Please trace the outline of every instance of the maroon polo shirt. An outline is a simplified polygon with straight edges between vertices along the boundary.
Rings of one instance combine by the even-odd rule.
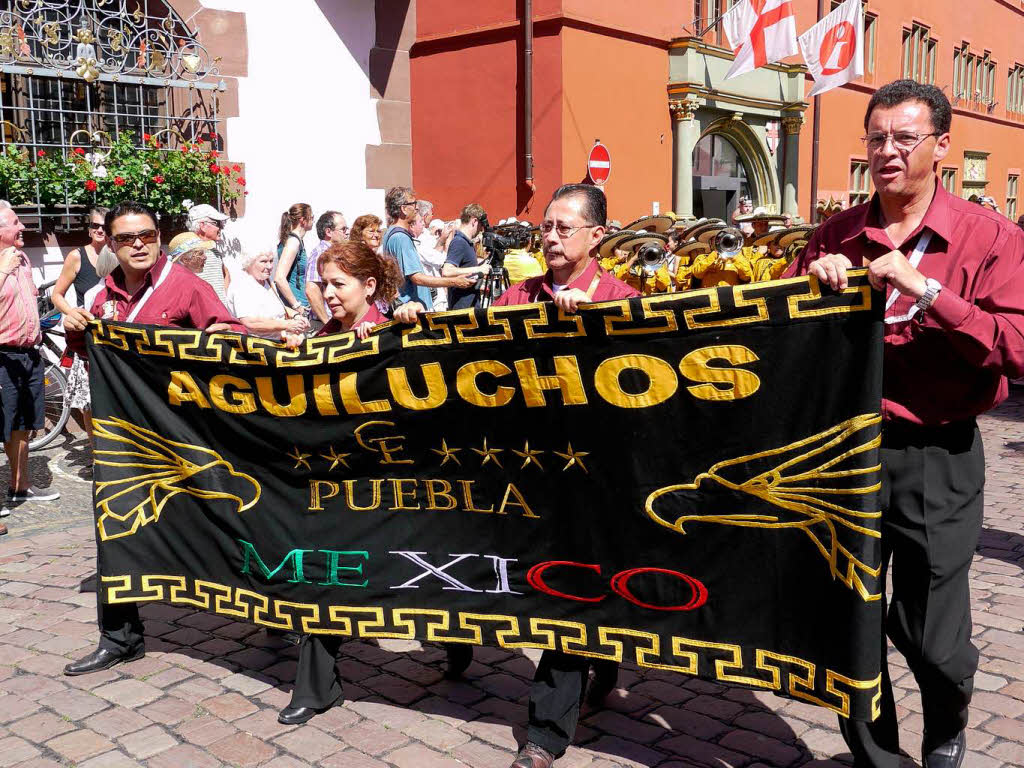
[[[923,230],[928,229],[933,235],[917,269],[943,286],[933,305],[924,313],[918,312],[912,320],[886,325],[884,341],[883,418],[931,426],[970,419],[992,408],[1008,396],[1008,379],[1024,376],[1024,231],[1002,215],[948,193],[937,181],[935,193],[920,226],[898,248],[909,259]],[[897,248],[881,225],[878,194],[869,202],[834,215],[815,231],[803,253],[787,270],[786,277],[805,274],[812,262],[826,254],[844,254],[857,269]],[[886,314],[891,317],[906,316],[915,300],[902,294]]]
[[[389,322],[389,318],[381,312],[375,303],[370,305],[368,310],[359,320],[356,324],[360,324],[364,322],[370,322],[376,325]],[[340,321],[332,317],[314,336],[321,336],[343,332]]]
[[[215,323],[229,323],[232,331],[244,334],[249,332],[226,308],[210,285],[188,269],[175,263],[165,279],[155,290],[134,319],[133,323],[204,330]],[[146,274],[142,284],[134,294],[129,295],[124,286],[124,273],[119,265],[107,278],[88,311],[97,318],[124,322],[151,285],[157,280],[166,263],[166,255],[162,254]],[[81,356],[85,355],[85,333],[68,330],[66,334],[67,345]],[[105,313],[104,304],[111,311]]]
[[[565,287],[565,289],[579,289],[586,293],[590,293],[593,302],[636,297],[640,295],[638,291],[615,277],[607,271],[601,270],[597,259],[591,257],[590,263],[579,277]],[[544,275],[531,278],[510,287],[494,302],[493,306],[507,306],[554,300],[553,276],[550,268]],[[590,292],[596,277],[597,283]]]

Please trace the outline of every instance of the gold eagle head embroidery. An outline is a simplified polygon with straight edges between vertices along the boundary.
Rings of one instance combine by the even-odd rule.
[[[211,449],[166,439],[149,430],[118,418],[93,420],[97,448],[95,455],[103,480],[95,483],[95,504],[98,512],[97,523],[103,541],[134,535],[141,526],[157,522],[164,507],[171,498],[183,493],[205,500],[226,500],[238,514],[254,506],[261,496],[261,485],[250,475],[236,471],[232,465]]]
[[[875,450],[881,446],[880,415],[870,414],[855,417],[815,435],[786,446],[716,463],[690,483],[667,486],[650,493],[646,501],[645,512],[656,523],[684,535],[691,523],[709,523],[766,529],[802,529],[828,562],[832,575],[867,601],[880,600],[880,564],[873,567],[863,562],[864,542],[853,541],[857,537],[880,539],[880,530],[869,525],[881,517],[881,511],[857,509],[857,499],[880,491],[880,467]],[[732,512],[726,507],[739,502],[750,511]]]

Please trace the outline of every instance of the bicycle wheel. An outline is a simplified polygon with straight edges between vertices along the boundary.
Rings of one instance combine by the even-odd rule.
[[[68,400],[68,386],[66,376],[59,365],[51,363],[45,367],[43,381],[44,413],[45,420],[43,429],[34,431],[30,437],[29,444],[29,449],[34,451],[46,446],[62,433],[70,414],[70,406]]]

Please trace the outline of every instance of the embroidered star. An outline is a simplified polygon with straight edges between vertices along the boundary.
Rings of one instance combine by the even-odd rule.
[[[286,453],[287,456],[296,462],[293,468],[297,469],[300,465],[304,465],[307,470],[312,470],[307,459],[313,454],[307,453],[302,453],[298,448],[293,446],[293,453]]]
[[[332,462],[328,470],[331,471],[335,469],[339,463],[343,465],[347,468],[350,468],[346,460],[350,453],[337,453],[332,445],[329,454],[321,454],[321,458],[326,460]]]
[[[482,467],[492,461],[500,468],[502,467],[498,455],[505,449],[488,448],[487,439],[485,436],[483,443],[483,448],[479,449],[473,448],[472,451],[480,455],[483,459],[480,466]]]
[[[570,441],[565,453],[553,451],[556,455],[567,460],[567,464],[563,468],[563,472],[575,465],[579,466],[585,473],[590,474],[585,465],[583,460],[590,452],[574,451]]]
[[[456,455],[460,448],[452,448],[448,446],[445,439],[442,439],[441,447],[438,449],[430,449],[436,454],[442,457],[441,467],[445,466],[450,461],[454,461],[457,465],[461,466],[461,462]]]
[[[544,453],[544,451],[536,450],[530,450],[528,440],[524,445],[523,451],[512,449],[512,452],[524,460],[521,469],[525,469],[529,464],[533,463],[543,472],[543,467],[536,457]]]

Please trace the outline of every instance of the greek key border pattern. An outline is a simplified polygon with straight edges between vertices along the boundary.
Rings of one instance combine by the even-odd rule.
[[[591,324],[589,332],[599,329],[602,336],[649,336],[871,312],[874,308],[873,295],[864,270],[851,271],[847,290],[823,295],[818,280],[812,276],[730,287],[700,289],[683,293],[657,294],[638,299],[602,302],[582,307],[579,315],[567,315],[551,303],[487,308],[485,326],[473,309],[428,314],[423,324],[402,329],[402,348],[459,346],[508,342],[517,338],[540,341],[588,336],[588,328],[583,318],[590,314],[603,318],[603,324]],[[313,367],[380,355],[380,336],[375,334],[361,341],[352,332],[308,339],[298,349],[288,350],[280,343],[255,336],[230,333],[205,334],[199,330],[93,322],[89,331],[93,344],[146,356],[209,363],[284,369]]]
[[[871,695],[871,719],[880,714],[881,676],[871,680],[856,680],[796,657],[761,649],[746,649],[736,644],[712,642],[616,627],[597,627],[596,637],[589,635],[586,624],[532,616],[525,621],[515,616],[451,611],[443,609],[386,608],[381,606],[326,605],[326,614],[318,604],[283,601],[254,591],[185,576],[148,574],[138,576],[137,589],[132,574],[101,577],[108,603],[134,603],[160,601],[187,606],[267,627],[311,634],[330,634],[356,638],[413,639],[450,643],[485,644],[485,639],[505,649],[538,648],[616,662],[628,660],[643,668],[664,670],[773,692],[832,710],[842,716],[850,718],[852,697]]]

